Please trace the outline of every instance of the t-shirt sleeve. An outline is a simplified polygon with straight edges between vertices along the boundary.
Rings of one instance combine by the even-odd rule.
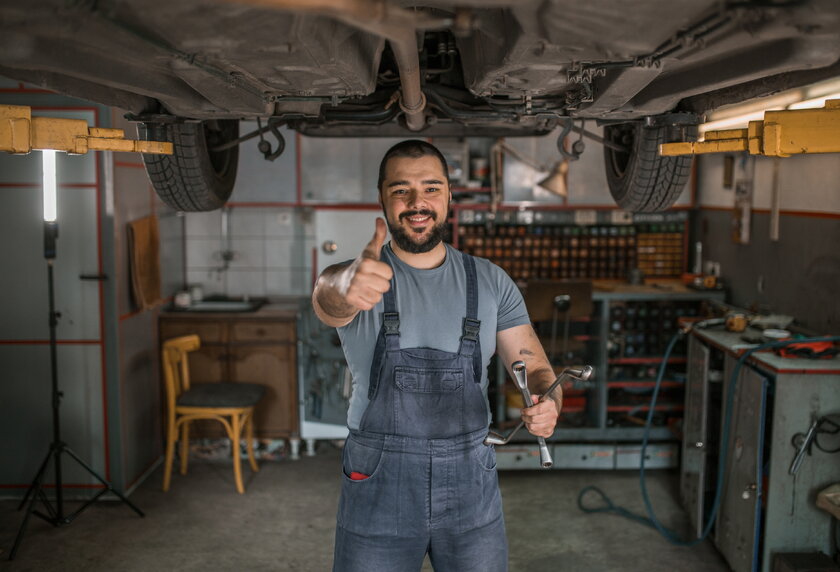
[[[497,332],[502,331],[517,326],[531,323],[521,292],[511,278],[499,267],[495,265],[491,265],[493,272],[493,276],[496,282],[498,297]]]

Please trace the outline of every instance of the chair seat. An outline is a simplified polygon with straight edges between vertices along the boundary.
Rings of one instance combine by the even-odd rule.
[[[215,383],[195,384],[189,390],[178,397],[176,405],[186,407],[248,407],[256,405],[265,393],[265,386],[259,384],[222,382],[224,383]]]

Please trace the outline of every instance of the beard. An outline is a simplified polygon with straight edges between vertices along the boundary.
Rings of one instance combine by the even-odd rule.
[[[399,215],[400,220],[407,217],[419,215],[430,217],[434,224],[427,236],[422,242],[418,242],[412,238],[413,232],[407,231],[401,226],[392,223],[388,220],[388,227],[392,238],[399,248],[411,254],[422,254],[430,251],[440,243],[448,238],[448,228],[445,221],[437,223],[437,215],[434,211],[423,209],[422,210],[406,211]]]

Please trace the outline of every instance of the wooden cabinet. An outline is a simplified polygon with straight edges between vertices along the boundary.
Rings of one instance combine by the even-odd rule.
[[[191,380],[196,383],[217,383],[223,381],[260,383],[266,387],[266,394],[255,411],[255,429],[257,438],[296,438],[299,434],[296,350],[296,330],[297,308],[271,305],[250,313],[206,313],[170,312],[161,314],[159,325],[161,341],[182,335],[197,334],[202,342],[201,348],[190,355]],[[195,426],[190,435],[194,437],[221,437],[225,435],[219,423],[204,422]]]

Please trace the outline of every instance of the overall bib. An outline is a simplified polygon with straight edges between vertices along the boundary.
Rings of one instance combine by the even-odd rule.
[[[343,453],[343,481],[337,519],[334,571],[397,572],[420,570],[427,551],[435,571],[507,571],[507,545],[493,448],[482,443],[487,433],[487,403],[481,390],[477,279],[474,258],[461,253],[466,276],[466,315],[462,321],[462,334],[457,354],[429,348],[401,348],[395,282],[384,296],[384,315],[374,354],[368,395],[370,402],[362,418],[359,430],[350,431]],[[369,475],[361,480],[350,479],[350,474]]]

